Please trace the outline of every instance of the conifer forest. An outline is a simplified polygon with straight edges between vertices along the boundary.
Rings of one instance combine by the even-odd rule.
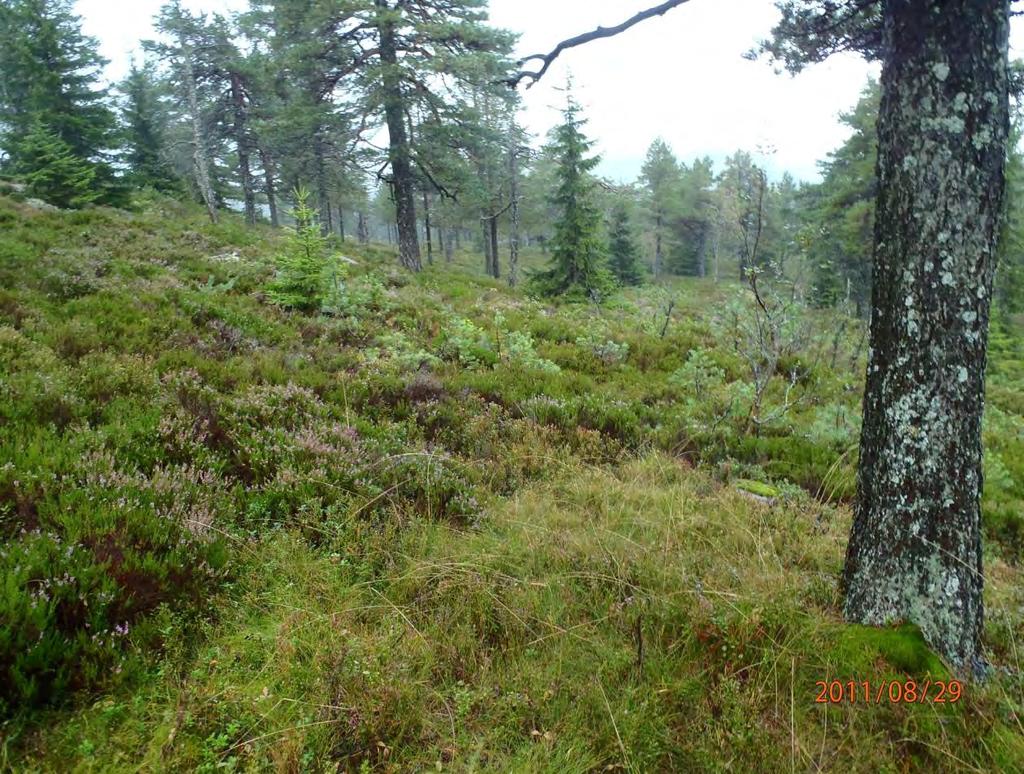
[[[1024,3],[1006,0],[631,0],[609,3],[461,0],[0,0],[0,772],[1024,772],[1024,58]],[[649,113],[609,100],[593,52],[651,104]],[[822,99],[763,104],[817,78]],[[677,32],[686,28],[719,50],[705,65]],[[721,18],[751,34],[735,52]],[[720,96],[698,101],[687,88],[709,81]],[[852,98],[831,115],[822,105],[839,92]],[[756,141],[781,136],[783,152]]]

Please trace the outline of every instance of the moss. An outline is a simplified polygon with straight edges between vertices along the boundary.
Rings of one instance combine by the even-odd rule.
[[[758,481],[744,479],[740,479],[733,482],[738,489],[763,497],[773,499],[779,497],[780,493],[778,489],[768,484]]]
[[[879,659],[897,672],[914,677],[930,676],[936,678],[948,677],[949,673],[942,661],[927,645],[919,628],[908,624],[887,628],[879,628],[852,624],[844,626],[835,633],[835,639],[829,656],[841,676],[856,679],[875,671]]]

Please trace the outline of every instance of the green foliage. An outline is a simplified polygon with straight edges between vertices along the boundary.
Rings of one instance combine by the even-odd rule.
[[[625,361],[629,352],[629,344],[625,342],[617,342],[595,331],[590,331],[586,335],[578,337],[575,342],[578,347],[588,351],[602,363],[607,366],[617,365]]]
[[[855,108],[840,118],[853,132],[852,136],[822,164],[823,182],[810,193],[813,205],[812,218],[818,230],[811,244],[810,257],[814,271],[812,297],[819,306],[831,306],[848,297],[862,313],[867,307],[871,291],[871,253],[874,227],[875,169],[877,146],[875,125],[880,99],[880,85],[872,79],[865,87]]]
[[[681,167],[671,149],[663,139],[659,138],[653,141],[647,152],[640,179],[643,186],[643,201],[655,241],[655,255],[652,269],[656,277],[664,271],[664,257],[672,245],[672,238],[669,226],[681,206],[682,189]]]
[[[679,387],[688,393],[692,392],[694,400],[703,401],[707,399],[709,391],[716,388],[724,383],[726,374],[717,364],[706,350],[699,348],[689,352],[685,364],[671,374],[668,378],[668,382]]]
[[[609,250],[610,254],[609,266],[618,281],[624,285],[640,285],[643,280],[643,273],[639,260],[639,248],[636,242],[628,208],[624,201],[618,201],[613,210],[609,241],[610,240]]]
[[[82,34],[80,21],[70,0],[9,0],[0,7],[0,70],[4,75],[4,87],[0,92],[0,122],[5,128],[4,147],[11,155],[10,160],[16,168],[22,164],[28,137],[36,132],[39,124],[58,137],[73,157],[94,162],[109,146],[114,124],[113,115],[105,103],[105,91],[97,86],[101,69],[107,62],[98,55],[98,41]]]
[[[140,188],[151,187],[158,191],[172,193],[177,192],[181,187],[181,182],[173,173],[165,158],[164,124],[159,108],[159,98],[154,74],[150,67],[138,68],[133,61],[131,69],[120,88],[126,98],[122,116],[127,149],[126,160],[130,168],[130,177],[133,185]]]
[[[733,483],[737,488],[743,491],[762,497],[771,499],[779,497],[780,491],[775,487],[760,481],[745,479],[738,479]]]
[[[1006,190],[1004,202],[1004,213],[999,242],[995,286],[995,316],[1024,312],[1024,155],[1020,148],[1024,118],[1018,111],[1011,131],[1006,169]]]
[[[60,208],[79,208],[96,200],[100,196],[94,185],[96,177],[95,167],[87,161],[74,155],[71,147],[58,136],[38,122],[18,144],[16,171],[25,181],[27,191],[32,195]]]
[[[336,287],[336,277],[327,278],[326,243],[317,220],[316,214],[310,205],[310,194],[307,189],[300,187],[293,191],[296,203],[293,213],[295,225],[291,230],[287,248],[276,260],[277,274],[269,289],[269,296],[279,305],[303,311],[319,310],[324,299],[325,285],[330,279]],[[340,292],[336,290],[333,305],[341,305]]]
[[[531,276],[531,286],[538,294],[548,296],[564,296],[576,300],[600,300],[611,291],[613,279],[606,266],[607,248],[601,229],[601,215],[595,200],[595,182],[590,174],[600,161],[599,157],[585,157],[593,143],[581,132],[586,121],[579,116],[580,108],[571,97],[563,114],[563,123],[554,130],[553,151],[556,161],[557,189],[550,202],[558,211],[552,247],[551,266],[546,271],[536,272]]]

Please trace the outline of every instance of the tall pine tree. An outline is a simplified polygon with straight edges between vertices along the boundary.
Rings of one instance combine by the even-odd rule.
[[[641,174],[641,179],[645,193],[645,202],[649,217],[654,229],[654,253],[652,269],[656,278],[665,271],[665,261],[671,239],[669,231],[669,222],[679,209],[680,200],[681,172],[680,165],[667,143],[659,138],[652,143],[648,150]]]

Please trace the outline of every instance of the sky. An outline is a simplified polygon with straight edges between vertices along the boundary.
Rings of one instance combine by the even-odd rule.
[[[878,75],[878,67],[852,54],[838,55],[795,76],[776,72],[767,60],[747,61],[742,55],[768,34],[778,16],[772,0],[692,0],[660,17],[643,22],[617,37],[591,42],[562,54],[539,84],[524,92],[523,122],[540,141],[557,121],[566,97],[561,90],[571,72],[577,98],[589,122],[586,128],[603,160],[598,172],[622,183],[636,179],[649,144],[661,136],[685,162],[708,154],[718,163],[739,148],[751,152],[775,180],[786,170],[801,180],[819,180],[817,164],[850,135],[838,116],[852,108],[869,77]],[[519,56],[549,51],[560,40],[598,27],[619,23],[658,0],[490,0],[491,21],[520,34]],[[106,76],[115,81],[126,72],[133,53],[144,38],[153,36],[152,20],[163,0],[77,0],[85,33],[98,38],[102,55],[110,60]],[[244,9],[247,0],[183,0],[183,5],[195,11],[222,12]],[[1024,52],[1024,25],[1016,24],[1012,36],[1016,54]]]

